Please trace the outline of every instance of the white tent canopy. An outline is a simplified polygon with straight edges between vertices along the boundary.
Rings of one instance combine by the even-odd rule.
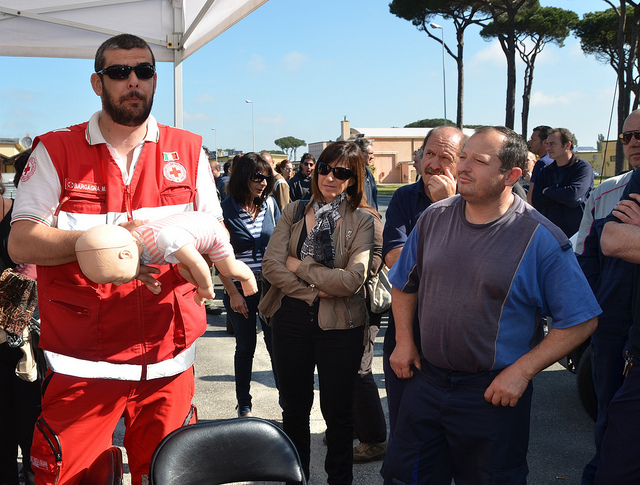
[[[182,73],[181,62],[200,48],[266,2],[268,0],[93,0],[0,0],[0,56],[83,58],[93,59],[98,46],[109,37],[122,33],[131,33],[143,38],[149,43],[157,61],[169,61],[174,63],[174,122],[177,127],[182,127]]]

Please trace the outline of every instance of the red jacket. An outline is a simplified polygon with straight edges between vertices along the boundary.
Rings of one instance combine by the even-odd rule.
[[[77,262],[62,265],[38,267],[38,295],[42,324],[41,347],[47,351],[55,371],[83,377],[101,377],[134,380],[174,375],[187,369],[193,362],[195,347],[184,353],[206,329],[204,309],[197,306],[193,300],[195,288],[181,277],[175,265],[163,265],[157,278],[162,284],[161,295],[154,295],[137,280],[121,286],[95,284],[84,277]],[[34,148],[40,142],[44,144],[58,173],[62,191],[57,213],[57,227],[61,229],[85,230],[95,225],[134,219],[154,219],[186,210],[194,210],[197,170],[202,138],[191,133],[160,125],[158,143],[146,142],[129,185],[125,185],[120,170],[105,144],[90,145],[85,139],[86,123],[65,130],[45,134],[35,140]]]

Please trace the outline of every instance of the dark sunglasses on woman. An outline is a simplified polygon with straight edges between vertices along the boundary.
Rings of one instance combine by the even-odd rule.
[[[265,175],[259,172],[255,172],[251,175],[250,180],[254,182],[259,183],[265,180],[266,180],[268,184],[271,180],[272,176],[270,175]]]
[[[138,79],[142,79],[144,80],[151,79],[155,73],[155,67],[148,63],[142,63],[135,66],[121,65],[113,65],[96,72],[98,74],[106,74],[110,79],[117,80],[123,80],[128,79],[132,71],[134,71]]]
[[[325,163],[322,162],[317,165],[317,170],[319,174],[325,176],[332,172],[333,172],[335,178],[341,180],[346,180],[350,179],[353,175],[353,170],[343,167],[335,166],[337,167],[332,167]]]

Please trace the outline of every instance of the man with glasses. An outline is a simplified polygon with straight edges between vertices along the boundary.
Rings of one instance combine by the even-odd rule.
[[[222,220],[222,212],[200,136],[158,124],[150,114],[156,84],[155,61],[148,43],[134,35],[124,34],[106,40],[97,51],[91,84],[103,107],[86,123],[42,135],[35,140],[32,155],[21,178],[20,191],[15,202],[9,248],[13,261],[37,263],[42,336],[40,342],[50,365],[43,390],[42,413],[36,425],[31,457],[37,484],[78,484],[98,455],[111,446],[113,432],[121,416],[125,417],[125,443],[133,485],[145,483],[152,455],[158,443],[171,431],[196,419],[193,407],[195,340],[207,330],[204,310],[193,301],[194,286],[181,277],[177,265],[143,266],[138,280],[118,286],[94,284],[83,275],[76,261],[75,244],[82,232],[101,223],[118,224],[130,230],[148,220],[198,209]],[[157,286],[157,295],[148,290],[142,282]]]
[[[637,169],[623,176],[626,183],[621,200],[602,222],[601,248],[605,261],[618,262],[618,274],[608,274],[609,278],[600,277],[597,297],[609,290],[611,294],[603,307],[603,316],[609,315],[601,331],[592,342],[597,348],[601,342],[609,345],[609,351],[617,354],[608,358],[602,353],[608,350],[603,347],[600,358],[595,354],[594,376],[608,371],[610,399],[603,425],[599,427],[600,413],[596,425],[596,442],[598,455],[584,469],[582,484],[640,483],[640,463],[637,458],[640,452],[638,437],[640,430],[638,415],[640,411],[640,384],[638,371],[640,354],[640,308],[638,304],[640,282],[637,266],[640,261],[638,250],[640,243],[640,173]],[[634,168],[640,166],[640,110],[635,110],[626,120],[620,138],[624,147],[625,157]],[[632,323],[626,342],[625,327]],[[595,379],[596,392],[602,383]],[[611,321],[617,314],[623,320]],[[613,375],[616,367],[621,376]],[[624,363],[620,362],[625,347]],[[607,360],[612,369],[606,369]],[[600,412],[600,394],[598,403]],[[614,390],[615,385],[621,386]]]
[[[290,190],[290,201],[292,202],[296,200],[309,200],[311,196],[311,186],[312,176],[315,165],[315,157],[309,153],[305,153],[302,157],[298,170],[292,178],[288,182]]]
[[[591,193],[586,205],[577,239],[575,251],[579,262],[603,311],[599,319],[599,326],[591,337],[591,352],[594,387],[597,397],[598,412],[595,427],[596,452],[594,458],[583,468],[582,485],[593,485],[605,426],[607,409],[611,400],[623,382],[624,350],[632,320],[633,277],[635,265],[618,258],[604,257],[601,252],[600,241],[604,225],[608,216],[620,200],[635,170],[640,164],[640,110],[636,110],[627,117],[623,126],[623,132],[620,136],[626,159],[634,170],[608,179],[602,183]]]
[[[547,154],[555,161],[542,168],[535,179],[532,195],[532,205],[542,214],[563,230],[568,237],[572,236],[578,231],[582,217],[585,203],[594,182],[593,170],[589,163],[577,157],[573,152],[575,148],[575,140],[572,133],[564,128],[550,130],[547,141]]]

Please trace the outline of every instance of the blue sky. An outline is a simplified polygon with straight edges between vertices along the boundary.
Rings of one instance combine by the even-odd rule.
[[[252,147],[251,106],[245,100],[254,100],[256,150],[275,149],[274,139],[291,135],[309,142],[337,139],[341,121],[345,115],[353,127],[400,127],[419,119],[443,117],[442,47],[410,23],[389,13],[389,0],[271,0],[183,62],[184,104],[184,128],[202,135],[206,146],[251,151]],[[92,60],[0,57],[0,138],[19,138],[86,121],[101,105],[89,84]],[[576,134],[579,144],[595,146],[598,133],[607,134],[615,86],[614,69],[582,54],[577,38],[569,37],[562,49],[549,44],[537,60],[528,128],[541,124],[568,128]],[[465,124],[504,124],[506,63],[498,42],[485,42],[474,28],[468,28],[465,38]],[[173,124],[173,88],[172,65],[162,62],[158,69],[159,82],[152,113],[162,123]],[[541,0],[542,5],[571,9],[579,14],[608,8],[603,0]],[[456,63],[447,55],[447,117],[455,121],[456,99]],[[519,131],[523,65],[519,63],[515,130]],[[445,41],[455,46],[455,32],[451,22],[435,19],[445,30]],[[614,116],[611,137],[616,135]]]

